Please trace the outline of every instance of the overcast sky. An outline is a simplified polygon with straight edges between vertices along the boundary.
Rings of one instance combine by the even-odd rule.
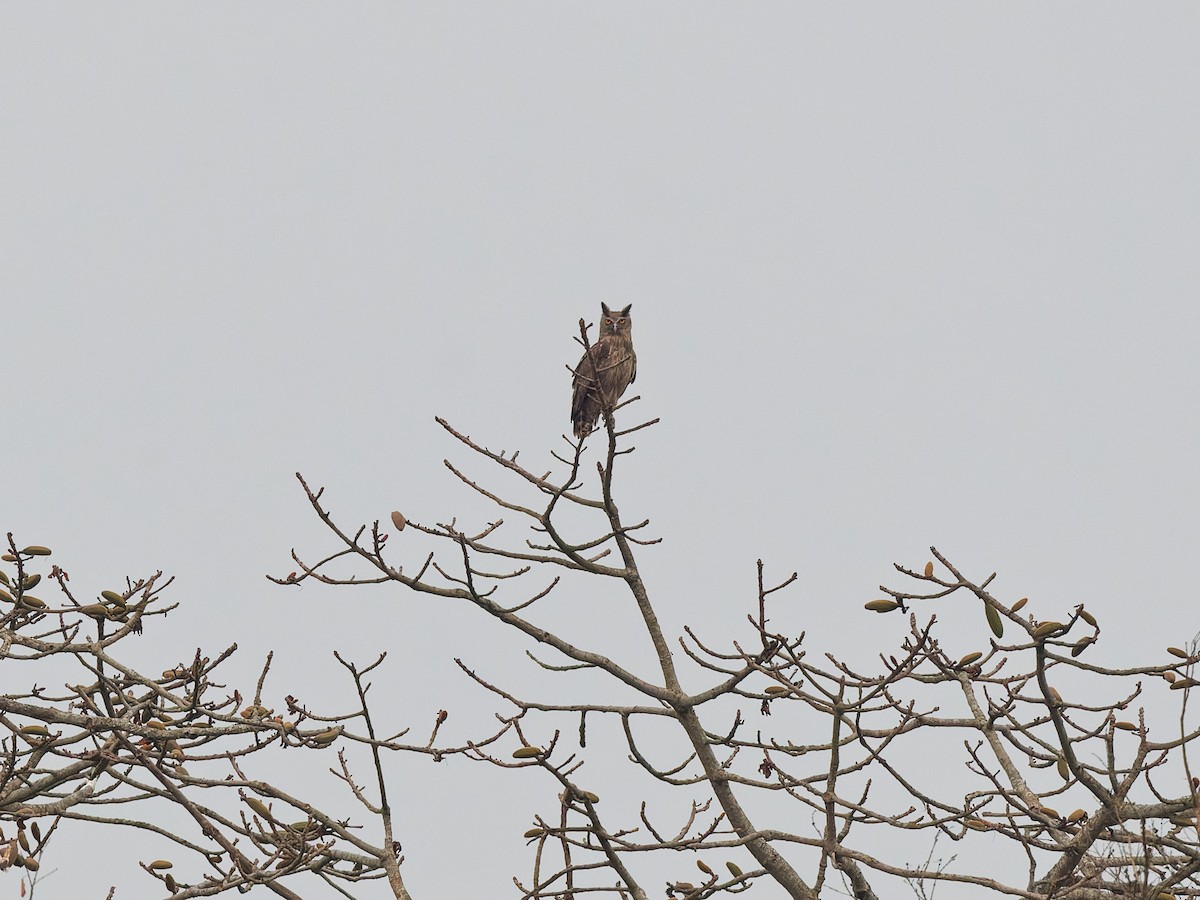
[[[1199,630],[1192,564],[1198,539],[1200,176],[1200,9],[1188,3],[294,4],[6,4],[0,14],[0,371],[4,372],[3,530],[51,547],[76,584],[101,589],[163,568],[182,607],[139,652],[150,669],[236,641],[248,686],[266,650],[278,651],[276,693],[349,699],[330,653],[365,659],[392,650],[379,701],[393,723],[425,734],[438,708],[450,709],[449,737],[478,733],[499,707],[455,671],[456,655],[497,679],[536,685],[522,642],[464,610],[393,592],[276,588],[262,576],[291,571],[290,547],[315,556],[330,548],[291,474],[302,470],[348,526],[400,510],[423,522],[490,517],[440,464],[447,454],[489,479],[432,421],[439,414],[493,448],[520,449],[532,469],[547,468],[569,425],[569,378],[579,317],[597,321],[600,303],[633,304],[640,402],[622,417],[661,416],[620,471],[617,496],[628,519],[650,516],[663,543],[642,556],[663,622],[718,637],[744,630],[759,556],[776,575],[801,572],[775,626],[864,661],[897,643],[902,621],[862,611],[896,561],[922,565],[932,543],[1008,600],[1027,594],[1051,617],[1084,600],[1105,627],[1096,661],[1143,662]],[[518,834],[553,807],[553,787],[536,775],[401,758],[392,764],[414,897],[504,896],[511,874],[529,874]],[[626,595],[564,592],[552,623],[637,667],[649,662]],[[964,653],[985,640],[980,609],[951,603],[936,612]],[[69,897],[95,881],[59,854],[41,897]],[[106,874],[136,898],[149,881],[132,863]],[[451,835],[482,834],[467,866]]]

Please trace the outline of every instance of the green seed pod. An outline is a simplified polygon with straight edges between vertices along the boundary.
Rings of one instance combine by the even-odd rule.
[[[27,594],[23,594],[20,601],[20,605],[32,609],[45,609],[47,605],[44,601],[39,598]]]
[[[28,871],[35,872],[40,869],[40,864],[37,859],[29,856],[24,857],[24,866]]]
[[[5,585],[9,585],[10,581],[8,575],[4,572],[0,570],[0,583]]]
[[[22,827],[18,832],[17,836],[20,847],[28,853],[31,849],[29,840],[25,830]]]
[[[268,807],[263,803],[254,797],[249,797],[244,800],[252,810],[262,818],[270,821],[274,821],[273,817]]]
[[[543,755],[544,751],[542,748],[533,746],[523,746],[512,753],[513,759],[532,759]]]
[[[1188,659],[1188,654],[1180,648],[1171,646],[1167,648],[1167,652],[1172,655],[1182,659]]]
[[[174,892],[177,890],[178,886],[175,880],[171,874],[167,873],[164,878],[164,885],[169,891]]]
[[[1071,775],[1069,767],[1065,759],[1066,758],[1059,756],[1056,762],[1056,769],[1061,778],[1066,781],[1069,780]]]
[[[149,863],[147,867],[152,870],[160,871],[169,869],[173,867],[173,863],[164,859],[158,859]]]
[[[1061,817],[1060,813],[1055,809],[1045,806],[1041,806],[1037,808],[1045,817],[1057,820],[1062,818]]]
[[[925,564],[924,571],[924,577],[929,578],[933,577],[934,571],[934,565],[933,561],[929,561]]]
[[[696,861],[697,866],[701,871],[707,875],[714,875],[714,873],[710,866],[703,861],[701,858]]]
[[[309,740],[320,747],[328,746],[341,735],[343,728],[338,726],[307,736]]]
[[[1134,723],[1126,721],[1115,721],[1114,727],[1121,730],[1132,731],[1136,731],[1137,727]]]
[[[1062,630],[1064,627],[1062,623],[1054,621],[1048,621],[1040,624],[1033,629],[1033,637],[1036,639],[1043,638]]]
[[[1093,636],[1088,636],[1081,639],[1074,644],[1070,652],[1073,658],[1077,657],[1089,646],[1096,641]]]
[[[1002,638],[1004,630],[1003,622],[998,612],[991,606],[985,603],[985,614],[989,626],[996,638]]]
[[[864,604],[865,609],[879,613],[883,613],[890,612],[900,607],[899,603],[893,600],[885,599],[877,599]]]
[[[1026,605],[1028,601],[1028,597],[1024,597],[1016,601],[1010,610],[1015,613],[1022,609]]]
[[[0,599],[1,599],[7,602],[13,602],[13,596],[3,589],[0,589]]]
[[[528,838],[530,839],[542,836],[545,833],[543,828],[533,828],[526,831],[523,835],[524,838]]]
[[[580,796],[593,804],[599,803],[600,798],[596,794],[590,791],[580,791]]]
[[[98,620],[109,618],[109,609],[102,604],[90,604],[79,608],[79,612],[83,614]]]
[[[100,597],[104,600],[122,607],[124,607],[126,603],[125,598],[119,593],[109,590],[101,591]]]
[[[39,545],[30,545],[21,551],[22,555],[35,556],[50,556],[52,551],[47,547]]]
[[[963,667],[968,666],[982,658],[983,654],[978,651],[974,651],[963,656],[959,661],[958,665]]]
[[[42,577],[40,573],[31,573],[33,574],[26,575],[21,582],[21,590],[27,590],[33,588],[41,581]]]
[[[48,729],[45,725],[28,725],[20,728],[19,730],[22,735],[40,737],[49,737],[50,733]]]
[[[965,820],[964,825],[971,830],[982,831],[991,830],[991,825],[987,821],[977,818],[972,817]]]
[[[735,862],[730,861],[725,864],[727,868],[733,877],[740,878],[744,875],[743,871]]]
[[[764,693],[765,694],[773,696],[789,693],[791,689],[785,686],[775,684],[777,685],[771,685],[765,688]]]
[[[35,841],[39,843],[41,842],[41,832],[40,827],[37,821],[32,821],[30,827],[31,832]]]
[[[1067,820],[1070,823],[1074,824],[1082,821],[1088,817],[1088,815],[1086,811],[1082,809],[1077,809],[1068,815]]]
[[[1079,615],[1086,623],[1093,627],[1098,627],[1097,621],[1093,615],[1085,609],[1080,609]]]

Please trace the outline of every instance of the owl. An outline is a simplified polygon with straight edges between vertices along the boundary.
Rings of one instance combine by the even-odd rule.
[[[632,342],[630,304],[620,311],[611,311],[607,305],[602,303],[602,315],[598,339],[585,354],[574,371],[571,417],[576,438],[586,437],[596,426],[604,407],[611,409],[630,384],[635,380],[637,364]]]

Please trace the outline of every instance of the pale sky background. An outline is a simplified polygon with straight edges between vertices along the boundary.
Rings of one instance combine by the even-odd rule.
[[[447,454],[498,488],[506,484],[461,452],[432,421],[439,414],[493,448],[519,449],[533,469],[564,444],[577,319],[597,320],[600,302],[633,304],[641,402],[624,416],[662,416],[619,472],[618,498],[628,520],[649,516],[663,544],[642,553],[644,572],[671,633],[687,622],[711,638],[747,637],[757,557],[778,577],[799,569],[799,581],[776,611],[775,626],[862,662],[896,647],[903,622],[862,611],[895,560],[921,566],[932,543],[1009,600],[1027,594],[1051,617],[1084,600],[1104,626],[1096,662],[1149,662],[1199,630],[1192,562],[1200,532],[1197,287],[1200,271],[1200,7],[1187,3],[295,4],[7,4],[0,9],[0,289],[3,336],[3,530],[51,547],[78,589],[164,569],[183,607],[136,650],[151,671],[236,641],[244,693],[268,650],[278,651],[272,703],[289,694],[349,707],[333,649],[364,661],[391,652],[376,689],[377,715],[424,738],[439,707],[449,709],[448,740],[483,733],[498,706],[455,670],[454,655],[510,687],[543,685],[520,640],[467,609],[401,593],[275,587],[262,576],[289,572],[291,546],[314,557],[330,548],[291,474],[302,470],[348,527],[398,509],[423,522],[490,517],[441,465]],[[519,834],[556,803],[546,776],[413,757],[390,762],[413,897],[508,896],[531,863]],[[545,621],[648,672],[649,653],[624,593],[578,585],[555,593]],[[50,851],[41,897],[149,897],[155,888],[133,861],[109,852],[98,890],[93,833]],[[643,786],[626,763],[592,756],[588,771],[633,818]],[[943,641],[968,652],[986,639],[977,604],[942,605]],[[354,810],[326,773],[290,786]],[[945,766],[961,767],[961,746],[947,747]],[[11,690],[36,676],[1,672]]]

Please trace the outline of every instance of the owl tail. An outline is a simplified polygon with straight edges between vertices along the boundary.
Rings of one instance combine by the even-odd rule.
[[[601,411],[598,399],[590,391],[580,396],[580,401],[572,411],[573,430],[576,437],[582,439],[594,431],[598,423]]]
[[[573,421],[573,431],[576,438],[581,439],[585,438],[594,430],[597,423],[594,419],[590,421],[582,415],[577,417]]]

